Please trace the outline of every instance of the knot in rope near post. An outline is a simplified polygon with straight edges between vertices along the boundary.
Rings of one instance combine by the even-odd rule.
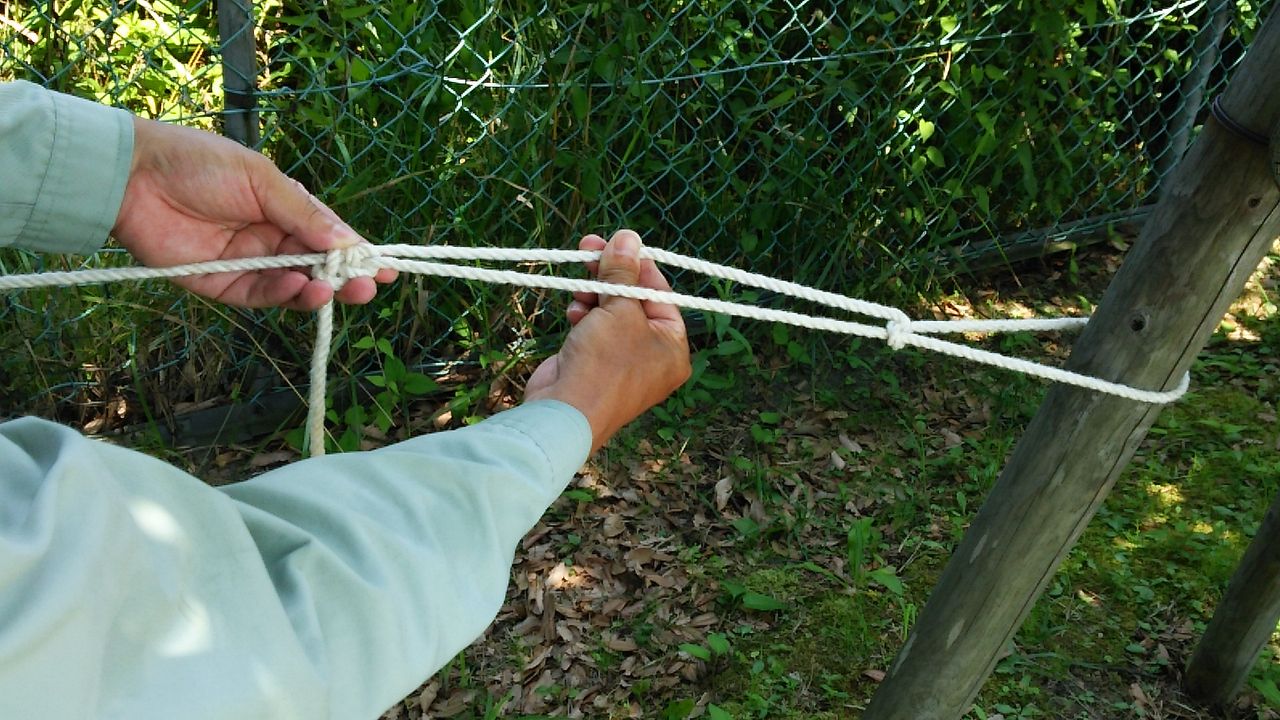
[[[906,314],[899,311],[885,324],[886,342],[889,347],[896,351],[906,346],[907,337],[912,334],[912,321]]]

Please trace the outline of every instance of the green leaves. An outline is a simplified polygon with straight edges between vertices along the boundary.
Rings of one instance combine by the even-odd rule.
[[[767,612],[772,612],[785,609],[788,606],[783,602],[770,596],[755,592],[747,591],[740,598],[741,603],[746,609]]]
[[[1272,677],[1251,678],[1250,685],[1257,690],[1271,708],[1280,708],[1280,690]]]
[[[729,713],[713,703],[707,706],[707,717],[711,720],[733,720],[733,716]]]
[[[773,597],[757,592],[749,590],[743,585],[733,581],[723,580],[720,587],[728,594],[731,600],[737,603],[742,607],[749,610],[764,612],[774,612],[786,609],[787,604]]]
[[[406,374],[404,378],[404,392],[410,395],[417,396],[429,394],[438,389],[438,384],[427,376],[421,373],[413,372]]]
[[[860,518],[851,523],[846,535],[846,557],[851,583],[854,588],[861,587],[868,580],[877,583],[895,595],[903,596],[905,588],[896,574],[896,569],[874,556],[874,551],[880,540],[880,533],[875,529],[871,518]],[[881,566],[869,571],[864,568],[873,560],[880,562]]]
[[[715,656],[723,656],[729,654],[731,647],[726,636],[722,633],[710,633],[707,638],[706,646],[690,643],[679,644],[678,649],[692,657],[704,661],[710,661]]]
[[[583,503],[588,503],[596,500],[596,495],[592,490],[585,488],[572,488],[564,491],[563,496],[576,502]]]
[[[712,654],[711,650],[703,646],[687,643],[679,644],[679,650],[699,660],[707,661],[711,660]]]
[[[751,539],[759,535],[760,531],[760,526],[755,520],[749,517],[740,517],[731,522],[732,525],[744,538]]]
[[[402,395],[413,396],[420,396],[432,393],[439,389],[438,384],[425,374],[409,371],[403,361],[395,356],[390,341],[385,338],[375,339],[371,336],[365,336],[353,344],[353,348],[368,350],[376,347],[384,356],[382,373],[370,375],[367,379],[375,387],[387,389],[387,400],[393,405],[396,398]]]
[[[846,535],[846,559],[853,585],[857,587],[861,584],[865,575],[863,567],[867,559],[867,554],[873,542],[875,535],[871,518],[860,518],[851,523]]]
[[[587,91],[580,86],[573,86],[568,92],[570,103],[575,119],[579,122],[586,122],[589,111],[589,97]]]
[[[869,579],[879,584],[897,596],[904,594],[904,587],[901,581],[896,574],[896,569],[890,566],[886,566],[871,571],[866,575]]]
[[[392,427],[406,400],[435,393],[440,390],[438,383],[423,373],[409,370],[404,362],[395,355],[393,346],[389,339],[367,335],[350,344],[353,349],[366,351],[375,349],[382,357],[381,372],[368,375],[365,380],[380,391],[373,396],[371,405],[365,406],[357,403],[350,405],[342,418],[346,428],[337,443],[337,448],[346,451],[358,449],[366,427],[371,424],[385,435]],[[337,417],[331,414],[330,421],[337,422]]]
[[[718,655],[723,655],[729,653],[730,649],[730,645],[725,635],[721,633],[710,633],[707,639],[708,645],[712,652]]]
[[[986,187],[981,185],[975,185],[970,189],[979,208],[984,216],[989,216],[991,212],[990,196]]]
[[[693,710],[697,703],[692,699],[683,699],[685,700],[674,701],[668,704],[663,710],[660,715],[661,720],[685,720]]]

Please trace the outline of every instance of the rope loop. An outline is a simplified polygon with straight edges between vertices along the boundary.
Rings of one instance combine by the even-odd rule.
[[[653,248],[645,248],[643,258],[844,311],[886,321],[883,326],[681,294],[671,291],[438,262],[425,260],[469,260],[523,262],[589,262],[599,260],[599,251],[362,244],[321,253],[222,260],[159,268],[129,267],[0,276],[0,290],[92,284],[112,281],[169,278],[217,272],[311,267],[313,278],[327,282],[338,292],[352,277],[372,277],[381,269],[525,287],[612,295],[855,336],[882,339],[896,351],[907,345],[1151,405],[1171,403],[1187,391],[1190,376],[1185,375],[1174,390],[1145,390],[933,337],[945,333],[1072,330],[1083,327],[1088,318],[965,320],[913,320],[901,310]],[[334,313],[332,300],[318,310],[312,363],[308,431],[312,456],[323,455],[326,371],[329,358]]]

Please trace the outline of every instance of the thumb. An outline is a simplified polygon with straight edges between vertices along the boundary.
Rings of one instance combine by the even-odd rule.
[[[258,165],[256,187],[261,189],[260,202],[265,218],[311,249],[321,251],[351,246],[361,241],[361,237],[322,202],[309,193],[301,183],[286,176],[268,159],[263,158],[264,162]]]
[[[621,230],[615,233],[603,251],[599,262],[598,279],[604,282],[615,284],[633,286],[638,284],[641,267],[639,255],[642,244],[639,236],[631,230]],[[601,297],[601,305],[604,306],[625,299],[614,297]]]

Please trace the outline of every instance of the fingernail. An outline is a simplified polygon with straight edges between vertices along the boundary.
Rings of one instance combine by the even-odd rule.
[[[638,257],[639,253],[640,243],[639,239],[635,234],[628,233],[626,234],[621,234],[614,238],[615,249],[615,253],[621,256],[631,258]]]

